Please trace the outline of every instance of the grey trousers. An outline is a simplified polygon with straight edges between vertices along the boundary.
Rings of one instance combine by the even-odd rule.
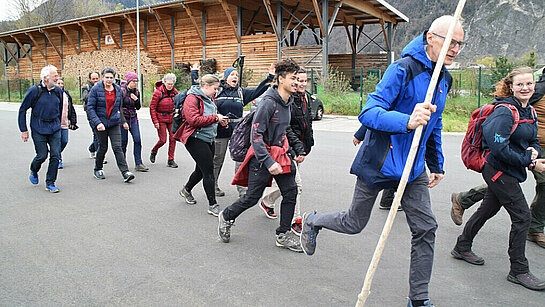
[[[428,299],[428,286],[431,276],[433,263],[435,235],[437,227],[436,219],[432,211],[428,187],[429,180],[427,174],[424,172],[412,182],[407,184],[401,203],[403,209],[406,215],[407,222],[412,233],[409,281],[410,290],[409,298],[413,300],[421,300]],[[313,215],[307,219],[309,226],[328,229],[338,232],[348,234],[357,234],[364,229],[368,221],[377,196],[380,190],[368,187],[361,179],[357,178],[352,202],[348,211],[333,212]]]
[[[471,188],[469,191],[460,192],[459,201],[460,204],[462,208],[467,209],[468,209],[476,203],[482,200],[483,200],[485,194],[488,188],[487,184],[483,184],[476,187]]]
[[[213,160],[214,169],[215,185],[216,189],[218,189],[218,180],[224,161],[228,147],[229,142],[230,138],[215,138],[215,148]],[[237,190],[240,197],[246,193],[247,188],[242,186],[237,186]],[[240,162],[235,162],[235,174],[238,169],[242,163]]]

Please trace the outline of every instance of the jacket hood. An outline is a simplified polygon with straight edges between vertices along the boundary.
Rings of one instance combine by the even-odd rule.
[[[198,96],[202,96],[202,97],[206,96],[203,92],[199,85],[194,85],[188,90],[187,94],[193,94]]]
[[[165,84],[163,82],[162,80],[158,80],[157,82],[156,80],[155,87],[156,88],[158,89]]]
[[[287,106],[291,105],[293,102],[293,95],[290,95],[289,99],[287,102],[282,99],[278,92],[278,87],[277,85],[273,85],[273,86],[268,88],[266,92],[263,95],[263,99],[269,99],[277,101],[281,101],[280,102],[282,105]]]
[[[165,85],[162,80],[158,80],[157,82],[156,80],[155,87],[156,89],[166,94],[167,92],[168,94],[168,90],[167,90]],[[178,92],[174,86],[173,89],[170,91],[173,92],[175,94],[179,93]]]
[[[425,31],[412,40],[402,51],[401,57],[410,56],[422,63],[428,68],[432,69],[432,62],[426,54],[425,47],[428,44],[425,40],[425,36],[428,31]]]
[[[494,104],[499,103],[505,103],[513,105],[520,111],[521,111],[525,108],[523,108],[521,103],[518,99],[513,96],[508,96],[510,97],[495,97],[495,99]],[[527,106],[527,107],[530,106],[529,102]]]

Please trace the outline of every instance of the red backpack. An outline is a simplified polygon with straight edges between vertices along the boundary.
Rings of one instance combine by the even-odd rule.
[[[481,172],[485,161],[489,151],[485,153],[485,151],[482,147],[482,124],[489,115],[494,111],[496,107],[503,106],[508,107],[513,114],[514,122],[513,126],[511,130],[511,135],[515,130],[519,123],[526,122],[534,123],[537,116],[535,114],[535,110],[531,106],[533,119],[529,120],[520,120],[519,114],[517,108],[513,105],[506,103],[499,103],[497,104],[492,104],[481,107],[473,111],[468,124],[468,128],[461,146],[461,158],[466,168],[473,170],[477,172]]]

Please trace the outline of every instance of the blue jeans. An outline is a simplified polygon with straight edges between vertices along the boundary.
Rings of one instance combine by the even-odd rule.
[[[131,133],[134,145],[133,151],[135,163],[137,165],[142,164],[141,152],[142,150],[141,138],[139,128],[139,123],[137,117],[130,117],[127,122],[129,125],[129,131],[123,129],[123,126],[120,126],[123,153],[126,155],[128,140],[128,134],[130,130],[130,134]]]
[[[60,130],[52,134],[42,134],[32,131],[31,136],[35,147],[36,155],[32,161],[30,167],[31,171],[38,173],[42,164],[47,159],[48,151],[50,154],[48,169],[46,175],[46,185],[54,185],[57,177],[59,158],[59,152],[58,148],[60,148],[61,131]]]
[[[59,160],[62,160],[62,152],[65,148],[68,142],[68,138],[69,130],[67,129],[62,129],[61,127],[60,149],[59,152]]]
[[[97,152],[98,150],[99,142],[98,144],[98,139],[95,132],[96,126],[95,127],[89,119],[89,124],[91,128],[93,135],[93,140],[89,147],[88,148],[89,152]]]

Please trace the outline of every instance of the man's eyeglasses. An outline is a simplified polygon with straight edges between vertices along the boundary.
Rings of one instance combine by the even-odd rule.
[[[525,86],[529,88],[533,88],[535,86],[535,82],[532,81],[532,82],[521,83],[513,84],[514,87],[522,89]]]
[[[457,44],[459,47],[459,52],[463,49],[466,44],[465,42],[461,41],[459,41],[452,39],[449,46],[449,49],[452,49],[456,47]],[[432,34],[441,38],[446,39],[446,37],[438,34],[434,32],[432,32]]]

